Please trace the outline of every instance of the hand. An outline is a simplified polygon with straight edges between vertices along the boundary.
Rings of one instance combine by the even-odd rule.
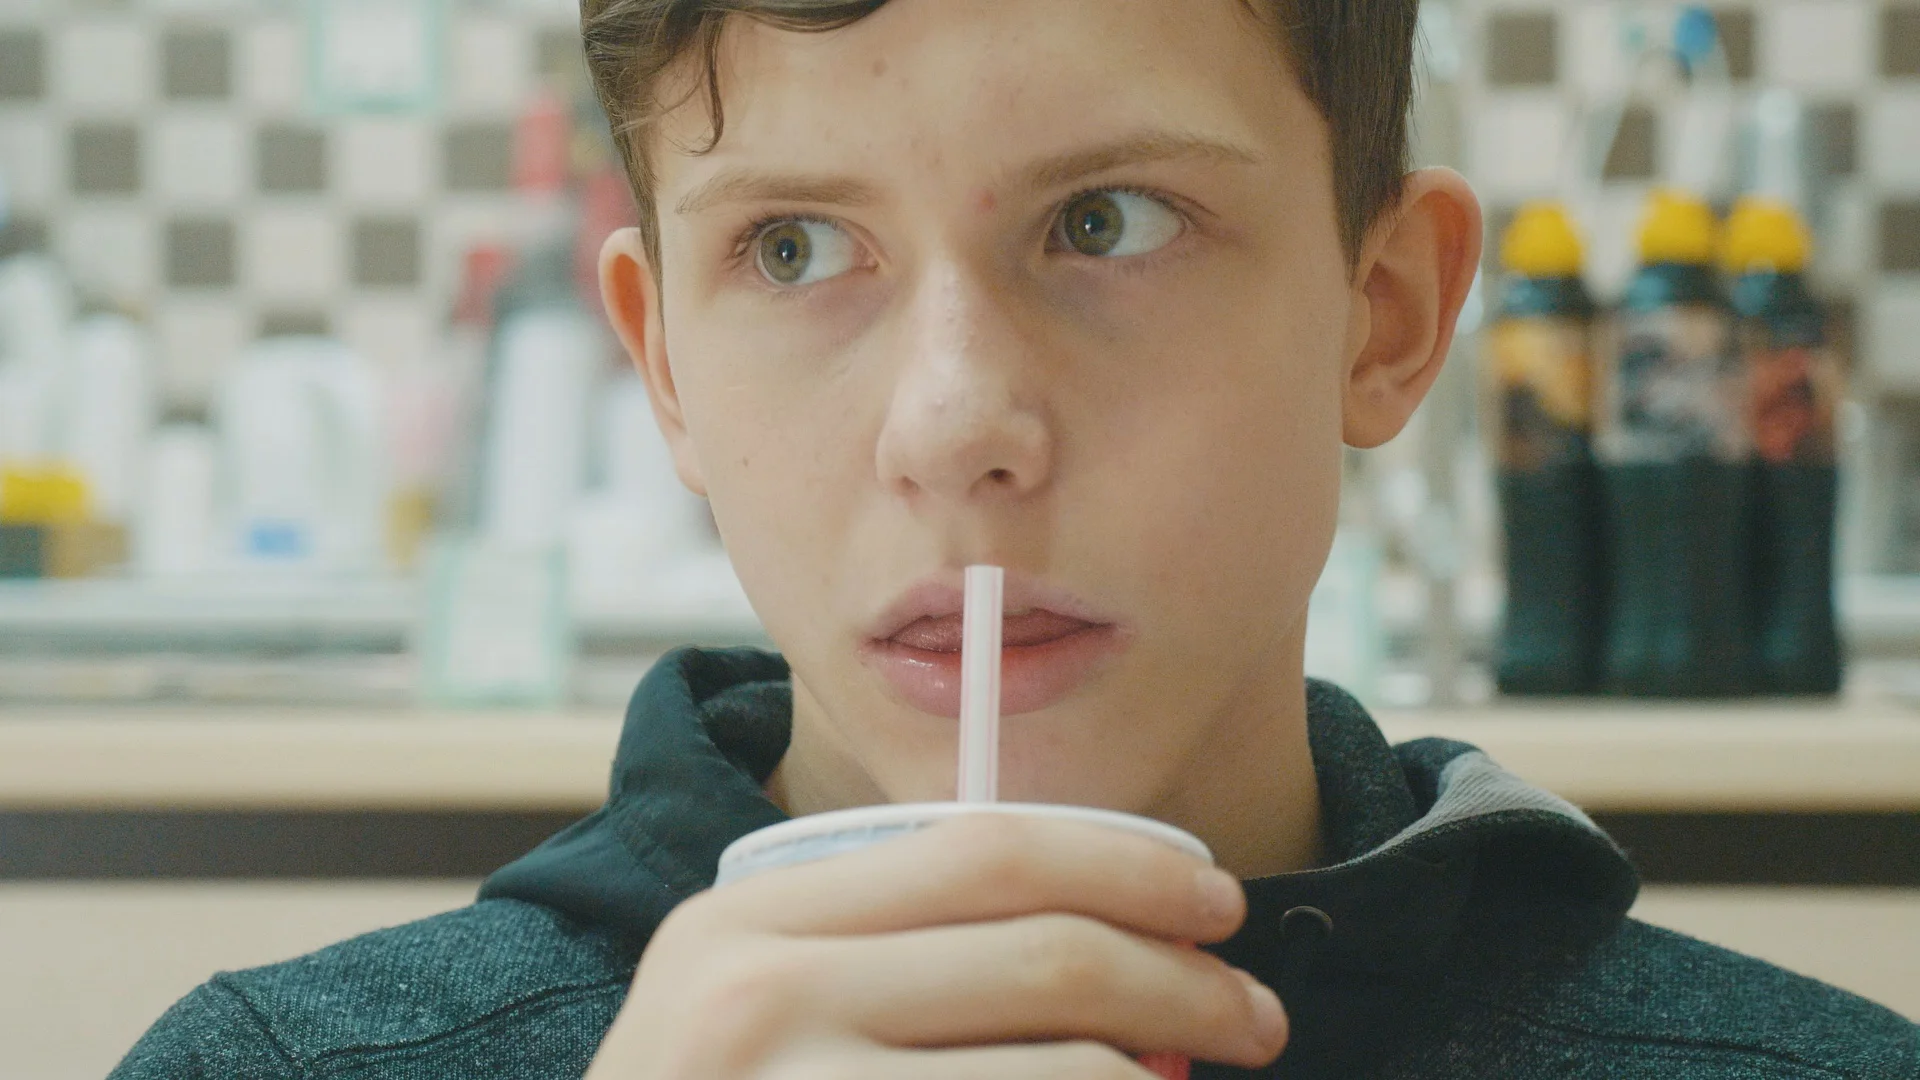
[[[1233,877],[1150,839],[1085,823],[977,814],[841,856],[761,874],[696,896],[679,906],[658,929],[641,960],[630,993],[588,1072],[588,1080],[896,1080],[962,1080],[1083,1080],[1151,1077],[1129,1054],[1169,1053],[1246,1067],[1269,1064],[1286,1044],[1287,1023],[1277,997],[1244,973],[1189,945],[1225,940],[1245,918],[1245,897]]]

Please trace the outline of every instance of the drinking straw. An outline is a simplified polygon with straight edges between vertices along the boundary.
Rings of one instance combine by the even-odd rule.
[[[1004,582],[1004,569],[996,566],[976,565],[965,568],[963,620],[958,782],[957,797],[960,802],[994,802],[997,798],[997,779]]]

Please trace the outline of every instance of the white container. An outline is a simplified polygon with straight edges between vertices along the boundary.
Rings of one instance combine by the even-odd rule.
[[[117,315],[97,315],[84,320],[72,330],[70,359],[64,372],[58,421],[53,436],[56,457],[76,465],[89,484],[94,516],[108,521],[127,522],[134,516],[137,491],[156,409],[151,372],[151,352],[146,337],[136,323]]]
[[[259,341],[243,355],[223,387],[216,407],[221,443],[221,515],[227,553],[237,567],[356,573],[376,570],[383,562],[387,487],[377,379],[367,363],[341,343],[325,338],[284,337]]]
[[[67,351],[67,336],[75,316],[76,302],[71,284],[51,258],[28,253],[0,261],[0,365],[19,364],[56,366],[63,362]]]
[[[53,396],[55,371],[50,366],[0,363],[0,463],[41,463],[49,454],[49,441],[46,434],[51,426],[48,421]]]
[[[219,442],[211,430],[196,424],[165,425],[154,432],[149,443],[143,489],[136,515],[134,538],[134,567],[148,577],[184,577],[208,572],[215,547],[215,493]]]
[[[31,254],[0,260],[0,460],[40,464],[54,455],[55,410],[68,351],[68,336],[75,306],[71,286],[51,259]]]
[[[589,389],[606,344],[597,326],[581,312],[558,307],[525,309],[508,317],[499,330],[494,376],[489,389],[489,421],[482,465],[481,531],[488,539],[510,547],[542,550],[564,541],[567,523],[585,485]]]

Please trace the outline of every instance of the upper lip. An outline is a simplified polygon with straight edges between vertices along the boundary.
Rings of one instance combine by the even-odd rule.
[[[920,619],[960,615],[964,608],[963,574],[959,569],[928,576],[910,586],[868,623],[865,633],[870,640],[885,641]],[[1034,577],[1009,570],[1006,575],[1003,596],[1003,610],[1009,613],[1040,609],[1095,625],[1112,625],[1116,620],[1064,589]]]

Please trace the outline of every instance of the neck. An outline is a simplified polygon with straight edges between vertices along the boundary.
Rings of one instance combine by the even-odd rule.
[[[1297,631],[1270,654],[1276,662],[1258,668],[1222,700],[1226,703],[1194,745],[1194,755],[1179,773],[1183,782],[1147,811],[1148,815],[1190,831],[1207,843],[1219,865],[1245,880],[1305,870],[1320,865],[1322,852],[1320,798],[1307,731],[1305,680],[1302,670],[1304,631]]]
[[[1188,831],[1207,844],[1219,865],[1245,880],[1317,867],[1322,852],[1319,792],[1308,739],[1303,663],[1304,629],[1289,632],[1268,654],[1276,661],[1260,666],[1220,699],[1224,703],[1189,744],[1191,751],[1157,797],[1132,810]],[[765,786],[769,798],[793,817],[891,800],[798,678],[793,683],[794,719],[790,749]]]
[[[765,785],[766,795],[788,815],[798,817],[856,806],[881,804],[892,801],[861,763],[855,748],[847,744],[833,724],[825,722],[825,712],[796,673],[791,679],[793,710],[789,748]]]

